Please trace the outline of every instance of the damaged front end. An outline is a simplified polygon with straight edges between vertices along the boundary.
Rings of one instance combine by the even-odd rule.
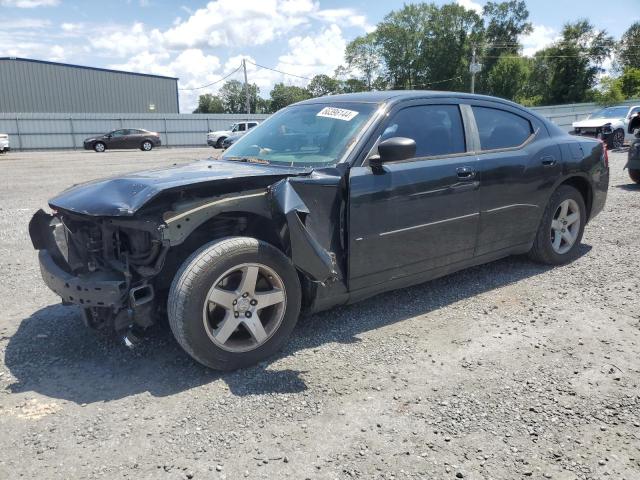
[[[156,306],[154,289],[151,280],[162,268],[169,246],[161,237],[162,227],[154,221],[97,217],[90,217],[64,211],[56,211],[52,216],[39,209],[33,217],[29,225],[29,232],[34,248],[38,250],[41,273],[46,285],[62,299],[63,304],[72,304],[82,306],[86,325],[98,329],[114,329],[119,332],[148,327],[152,324]]]

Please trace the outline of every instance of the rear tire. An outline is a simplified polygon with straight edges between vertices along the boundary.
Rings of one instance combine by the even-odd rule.
[[[94,145],[94,150],[99,153],[101,153],[105,151],[106,149],[106,145],[102,142],[96,142]]]
[[[538,262],[551,265],[558,265],[570,262],[577,257],[587,218],[584,199],[578,190],[568,185],[561,185],[552,195],[543,215],[532,247],[529,253],[530,258]]]
[[[632,181],[637,184],[640,184],[640,170],[638,169],[628,169],[629,175]]]
[[[231,237],[206,244],[190,256],[183,264],[173,279],[168,299],[168,316],[171,329],[177,341],[190,356],[203,365],[218,370],[233,370],[254,364],[273,354],[281,348],[297,322],[301,303],[301,289],[296,271],[288,258],[274,247],[264,242],[249,237]]]

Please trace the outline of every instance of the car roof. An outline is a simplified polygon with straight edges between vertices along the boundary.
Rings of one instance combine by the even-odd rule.
[[[354,103],[385,103],[395,101],[429,98],[456,98],[458,99],[494,101],[522,108],[522,106],[510,101],[496,97],[484,95],[450,91],[420,90],[388,90],[386,91],[376,91],[340,94],[313,98],[296,103],[296,105],[304,104],[323,103],[356,102]]]
[[[361,103],[391,104],[405,100],[426,99],[456,99],[461,101],[468,100],[481,100],[496,103],[515,108],[528,113],[544,123],[550,125],[556,125],[536,112],[516,103],[502,98],[485,95],[450,91],[420,90],[389,90],[387,91],[374,91],[332,95],[314,98],[298,102],[293,105],[299,105],[323,103],[340,103],[344,102]]]

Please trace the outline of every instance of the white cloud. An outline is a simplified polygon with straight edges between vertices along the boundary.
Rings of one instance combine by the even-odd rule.
[[[322,73],[332,75],[336,67],[344,62],[343,56],[346,42],[342,31],[346,29],[368,31],[373,28],[358,10],[351,8],[322,9],[318,0],[214,0],[194,12],[187,7],[178,7],[189,15],[175,17],[172,25],[163,30],[138,22],[127,24],[77,22],[71,18],[54,26],[49,20],[26,20],[12,22],[25,28],[0,30],[0,54],[99,66],[105,64],[110,68],[128,71],[179,77],[179,88],[192,88],[212,83],[237,69],[242,59],[246,57],[249,81],[258,85],[262,96],[267,96],[276,82],[305,86],[308,80],[257,67],[255,62],[307,78]],[[224,83],[220,82],[203,89],[179,91],[182,112],[192,111],[201,93],[215,93]],[[253,47],[267,44],[272,52],[266,58],[262,55],[256,59],[246,54]],[[0,0],[0,4],[26,2],[35,3],[39,0]],[[243,81],[241,69],[229,78]],[[41,0],[41,4],[53,4],[58,0]],[[128,0],[133,4],[141,0]]]
[[[314,16],[316,18],[323,21],[349,27],[360,27],[366,30],[371,27],[367,23],[366,16],[359,14],[355,9],[349,8],[338,8],[336,9],[327,9],[318,11]]]
[[[229,46],[239,47],[265,44],[284,34],[299,25],[307,22],[306,16],[314,10],[314,4],[307,0],[244,0],[240,9],[237,0],[220,0],[208,3],[206,7],[196,10],[189,18],[163,33],[164,44],[171,49]]]
[[[548,46],[559,38],[559,36],[553,28],[542,25],[535,25],[534,23],[532,32],[526,35],[521,36],[520,40],[523,46],[523,54],[526,56],[532,56],[538,51],[543,49]]]
[[[18,19],[7,22],[2,25],[2,29],[13,30],[36,30],[44,28],[50,26],[51,22],[48,20],[32,18],[25,18],[21,19]]]
[[[472,10],[479,14],[481,14],[483,9],[482,5],[472,0],[457,0],[457,3],[462,6],[469,10]]]
[[[47,7],[56,6],[61,2],[58,0],[0,0],[0,5],[2,6],[20,8],[28,8]]]
[[[134,23],[132,27],[124,28],[120,26],[112,27],[105,27],[102,31],[97,33],[93,36],[89,40],[92,47],[105,57],[123,57],[154,49],[162,49],[162,34],[156,29],[147,31],[143,23]]]
[[[78,25],[71,23],[66,22],[61,24],[61,29],[66,32],[73,32],[73,31],[78,29],[79,27]]]
[[[332,75],[335,69],[344,62],[344,53],[346,42],[338,25],[332,24],[317,34],[305,36],[297,36],[290,39],[288,43],[290,52],[279,57],[277,69],[305,77],[311,77],[321,73]],[[302,79],[298,79],[291,82],[304,85],[308,82]]]
[[[62,61],[66,59],[66,53],[64,48],[60,45],[53,45],[55,46],[51,47],[50,53],[50,57],[49,57],[51,61],[58,61],[58,62]]]

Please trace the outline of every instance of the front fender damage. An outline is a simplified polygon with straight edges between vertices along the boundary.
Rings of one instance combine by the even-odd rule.
[[[311,279],[322,284],[330,283],[342,277],[336,255],[340,245],[341,225],[341,215],[344,209],[340,207],[341,202],[340,183],[341,177],[337,175],[327,175],[315,172],[308,176],[286,178],[269,187],[269,197],[275,216],[283,217],[287,227],[287,243],[290,248],[291,260],[296,267]]]

